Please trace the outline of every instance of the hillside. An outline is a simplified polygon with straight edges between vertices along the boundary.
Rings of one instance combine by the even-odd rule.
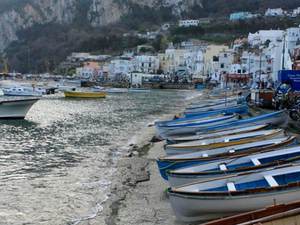
[[[291,9],[300,6],[300,0],[186,0],[0,0],[0,51],[4,52],[9,60],[10,67],[22,72],[39,72],[51,70],[72,51],[120,52],[125,47],[131,47],[138,43],[144,43],[146,40],[130,39],[122,38],[122,34],[130,30],[139,30],[143,31],[154,28],[165,22],[174,22],[181,18],[196,18],[209,16],[215,18],[225,16],[232,12],[241,10],[258,11],[262,11],[269,7],[282,7],[286,9]]]

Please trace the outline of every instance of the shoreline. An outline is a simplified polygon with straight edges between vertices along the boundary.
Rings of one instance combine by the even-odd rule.
[[[111,193],[107,201],[104,206],[104,210],[101,215],[97,216],[94,222],[90,221],[89,225],[103,224],[108,225],[155,225],[159,224],[168,225],[183,225],[183,223],[178,222],[172,209],[165,191],[169,186],[160,176],[156,163],[156,158],[165,154],[163,149],[164,141],[156,142],[150,142],[155,135],[155,126],[148,127],[141,129],[142,133],[138,135],[139,141],[130,147],[126,156],[119,159],[117,166],[117,170],[112,181]],[[183,110],[187,104],[196,98],[201,100],[206,94],[202,92],[202,94],[189,99],[180,107]],[[171,119],[177,111],[172,114],[166,114],[161,116],[158,120],[164,120]],[[98,221],[103,219],[102,223]]]

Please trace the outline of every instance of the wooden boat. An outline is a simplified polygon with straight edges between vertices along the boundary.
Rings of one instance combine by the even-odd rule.
[[[210,112],[206,112],[201,114],[196,114],[193,116],[178,118],[172,120],[160,121],[156,121],[155,124],[157,126],[161,126],[175,123],[179,123],[204,119],[209,117],[214,118],[212,117],[217,117],[222,116],[236,114],[244,114],[248,112],[248,106],[246,105],[241,105],[239,106],[233,108],[235,109],[218,110]]]
[[[229,128],[235,129],[234,128],[234,127],[243,125],[244,126],[248,126],[264,124],[275,125],[279,125],[285,122],[286,122],[287,118],[285,109],[281,111],[275,112],[261,115],[253,117],[229,122],[205,127],[206,126],[193,126],[192,128],[188,127],[184,127],[171,130],[168,130],[161,134],[161,138],[167,139],[172,136],[179,135],[190,135],[195,134],[199,132],[210,132],[218,130],[223,130]]]
[[[167,134],[171,133],[170,132],[178,134],[179,133],[183,132],[194,133],[197,131],[201,128],[205,129],[214,126],[220,125],[226,123],[232,122],[238,120],[238,119],[237,115],[233,114],[235,115],[230,115],[214,118],[209,117],[208,119],[196,120],[190,123],[190,122],[180,124],[166,125],[156,125],[156,131],[157,135],[163,138],[167,139],[166,133]]]
[[[31,108],[39,99],[40,98],[27,98],[25,99],[7,99],[0,101],[0,119],[24,119],[28,112]]]
[[[185,112],[184,115],[185,117],[183,118],[195,117],[212,115],[219,114],[233,114],[235,113],[240,114],[244,114],[248,112],[248,106],[245,104],[240,104],[235,106],[229,107],[225,107],[218,109],[209,111],[205,110],[198,111],[194,112]]]
[[[226,159],[215,162],[211,162],[203,164],[170,171],[167,172],[169,184],[172,187],[180,186],[195,182],[222,177],[223,176],[245,172],[263,170],[267,168],[294,162],[300,162],[300,145],[295,147],[285,148],[263,153],[258,153],[238,158],[232,159]]]
[[[229,176],[214,180],[199,182],[184,186],[169,189],[168,193],[172,207],[176,215],[179,220],[187,222],[204,221],[223,217],[259,209],[275,204],[283,204],[300,200],[300,164],[280,168],[276,168],[259,172],[247,173],[236,176]]]
[[[87,91],[65,91],[64,93],[65,97],[72,98],[105,98],[106,96],[106,92],[96,91],[89,91],[91,92]]]
[[[221,100],[209,103],[203,104],[193,104],[187,107],[186,109],[187,111],[190,110],[201,109],[205,109],[213,107],[222,105],[223,107],[230,104],[235,103],[237,102],[237,98],[232,98],[234,99],[228,99],[227,101],[225,100]]]
[[[262,140],[269,138],[276,137],[280,137],[284,136],[284,130],[280,129],[274,129],[270,130],[261,130],[252,132],[230,135],[225,135],[221,137],[211,138],[206,139],[187,142],[176,144],[166,145],[165,150],[168,155],[183,154],[195,152],[200,150],[204,150],[222,147],[232,146]]]
[[[263,125],[259,125],[249,126],[234,127],[234,129],[230,129],[221,131],[214,132],[201,134],[198,134],[190,136],[177,136],[171,137],[168,139],[167,140],[168,144],[172,144],[185,142],[190,141],[200,140],[212,138],[221,137],[227,135],[232,135],[245,133],[249,132],[258,131],[266,128],[270,125],[264,124]]]
[[[297,202],[293,202],[285,204],[273,204],[265,208],[236,215],[216,220],[202,224],[203,225],[255,225],[253,224],[262,225],[284,225],[282,224],[289,225],[298,225],[300,221],[299,214],[300,216],[300,201],[295,201]]]
[[[206,111],[212,111],[222,109],[229,107],[234,107],[239,105],[241,105],[236,102],[230,102],[228,103],[227,103],[223,104],[225,103],[210,106],[206,106],[202,108],[195,108],[191,109],[187,108],[184,112],[185,114],[196,113],[200,113]]]
[[[200,151],[192,153],[186,154],[177,155],[161,157],[157,159],[158,168],[162,177],[167,180],[167,176],[166,172],[169,170],[174,170],[189,166],[199,165],[207,162],[221,160],[227,158],[233,158],[240,157],[251,154],[259,152],[263,152],[285,146],[292,145],[296,143],[296,138],[293,136],[290,137],[276,138],[249,143],[232,146]]]
[[[221,119],[227,116],[233,116],[231,115],[218,114],[214,115],[211,115],[198,117],[186,118],[172,120],[166,121],[159,121],[155,123],[156,126],[161,127],[173,127],[177,125],[183,126],[184,125],[190,125],[199,123],[201,124],[204,120],[205,122],[208,120]]]

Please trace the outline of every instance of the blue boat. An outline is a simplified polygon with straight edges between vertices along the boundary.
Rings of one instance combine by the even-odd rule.
[[[200,151],[193,153],[162,157],[162,158],[157,159],[158,168],[162,177],[166,180],[168,179],[166,171],[173,170],[189,166],[199,165],[205,163],[220,160],[226,158],[234,158],[239,157],[253,153],[266,151],[272,149],[278,148],[283,146],[292,145],[296,143],[296,138],[292,136],[293,137],[288,137],[278,138],[260,141],[238,145],[213,149]]]
[[[214,117],[210,117],[199,119],[195,119],[184,122],[170,124],[162,125],[156,125],[156,130],[159,137],[165,138],[167,136],[164,134],[168,134],[169,132],[187,128],[189,131],[193,131],[196,132],[199,128],[199,127],[203,128],[207,128],[226,123],[238,120],[238,119],[237,115],[226,115],[228,116]]]
[[[244,114],[248,113],[248,106],[245,104],[241,104],[239,105],[238,105],[230,107],[226,107],[219,109],[210,111],[206,110],[194,112],[187,112],[183,115],[185,115],[185,118],[181,118],[183,119],[190,118],[207,116],[221,114]]]
[[[226,175],[237,174],[243,172],[248,172],[253,171],[264,170],[271,167],[285,164],[290,163],[300,162],[300,146],[298,146],[289,148],[285,148],[267,152],[263,153],[254,154],[234,159],[225,159],[220,161],[207,163],[201,165],[188,167],[176,170],[168,171],[168,180],[171,187],[176,187],[192,183],[206,180],[219,178]]]
[[[161,134],[160,136],[166,139],[171,136],[178,135],[187,135],[194,134],[200,132],[208,132],[216,130],[219,130],[231,127],[234,129],[234,127],[242,125],[248,126],[255,125],[267,124],[272,125],[279,125],[287,121],[286,113],[285,109],[281,111],[275,112],[261,115],[244,119],[229,122],[220,124],[207,127],[200,126],[186,127],[179,128],[171,130],[168,130]]]
[[[225,176],[219,179],[208,180],[168,189],[168,195],[173,209],[178,220],[194,224],[196,222],[201,223],[205,221],[261,209],[275,204],[279,206],[282,204],[287,204],[291,202],[300,200],[300,164],[286,165],[288,166],[273,167],[270,169],[258,172],[246,173],[235,175]],[[297,224],[294,219],[284,224]],[[261,224],[259,223],[244,223],[242,222],[238,224]],[[287,217],[292,214],[283,214]],[[266,219],[264,224],[269,224]],[[282,224],[285,222],[279,222],[278,224]]]

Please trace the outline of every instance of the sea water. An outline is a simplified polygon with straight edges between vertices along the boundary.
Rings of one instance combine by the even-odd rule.
[[[148,93],[111,94],[105,99],[92,100],[74,99],[66,99],[61,95],[57,95],[43,98],[35,104],[24,121],[0,121],[1,136],[0,137],[0,224],[49,224],[53,225],[70,224],[78,224],[85,219],[92,218],[102,210],[102,205],[109,196],[110,181],[116,169],[116,164],[118,160],[127,149],[129,143],[133,141],[143,132],[143,128],[150,122],[166,114],[177,113],[184,103],[186,99],[191,97],[192,91],[152,91]]]

